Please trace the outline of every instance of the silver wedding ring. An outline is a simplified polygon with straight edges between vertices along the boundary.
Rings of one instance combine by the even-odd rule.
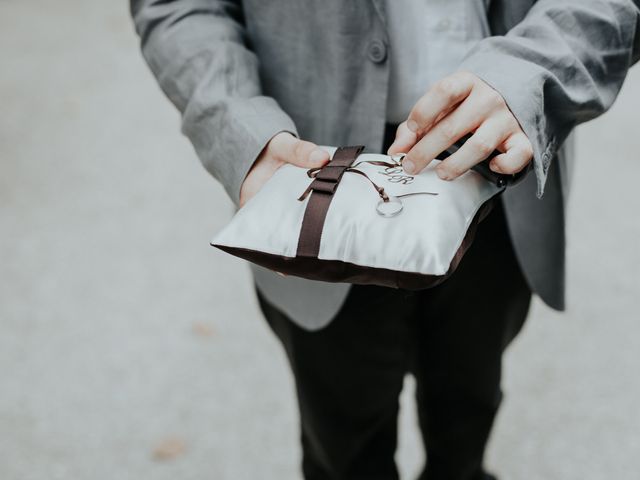
[[[387,201],[381,200],[377,203],[376,209],[377,213],[383,217],[388,218],[394,217],[398,215],[403,209],[403,205],[400,199],[396,197],[390,196]]]

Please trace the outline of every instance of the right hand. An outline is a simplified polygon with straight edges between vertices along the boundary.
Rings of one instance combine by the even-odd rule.
[[[263,185],[268,181],[278,168],[287,163],[307,169],[321,167],[329,161],[330,157],[329,153],[311,142],[300,140],[288,132],[280,132],[273,137],[258,157],[249,171],[241,187],[239,205],[241,207],[260,190]]]

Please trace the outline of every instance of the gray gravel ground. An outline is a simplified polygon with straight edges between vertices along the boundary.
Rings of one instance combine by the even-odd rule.
[[[0,266],[0,376],[0,480],[296,479],[299,455],[293,388],[283,353],[258,314],[247,266],[208,247],[208,240],[230,217],[232,209],[222,190],[200,166],[187,141],[178,134],[179,117],[159,91],[141,59],[124,2],[4,0],[0,3]],[[536,301],[526,328],[507,354],[504,404],[490,446],[487,463],[505,479],[586,480],[640,478],[640,314],[636,311],[640,294],[640,224],[638,212],[640,71],[634,71],[613,111],[580,129],[577,167],[569,228],[569,311],[559,315]],[[400,462],[404,478],[411,479],[422,461],[411,396],[413,385],[409,378],[402,402]]]

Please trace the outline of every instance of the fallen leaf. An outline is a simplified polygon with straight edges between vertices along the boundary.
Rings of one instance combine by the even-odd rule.
[[[206,337],[211,337],[214,335],[214,331],[213,327],[207,324],[203,323],[195,323],[193,326],[193,332],[199,336]]]
[[[184,453],[186,449],[185,442],[181,438],[175,437],[167,437],[160,442],[155,448],[153,452],[153,459],[160,461],[166,461],[175,459]]]

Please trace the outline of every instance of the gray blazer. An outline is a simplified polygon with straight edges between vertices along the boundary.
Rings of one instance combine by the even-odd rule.
[[[233,201],[237,204],[241,184],[248,170],[267,142],[279,131],[289,131],[321,145],[365,144],[372,152],[381,151],[389,73],[389,51],[383,0],[356,1],[326,0],[131,0],[131,9],[144,56],[164,92],[182,113],[182,131],[191,141],[205,168],[223,184]],[[534,146],[533,173],[523,183],[502,195],[516,253],[532,290],[553,308],[564,309],[565,263],[565,208],[568,195],[572,162],[569,137],[574,127],[603,113],[615,100],[629,68],[640,56],[640,0],[466,0],[486,9],[493,36],[480,41],[459,66],[483,79],[502,95]],[[295,321],[307,329],[319,329],[331,320],[347,295],[349,286],[281,276],[254,266],[255,279],[260,290]]]

